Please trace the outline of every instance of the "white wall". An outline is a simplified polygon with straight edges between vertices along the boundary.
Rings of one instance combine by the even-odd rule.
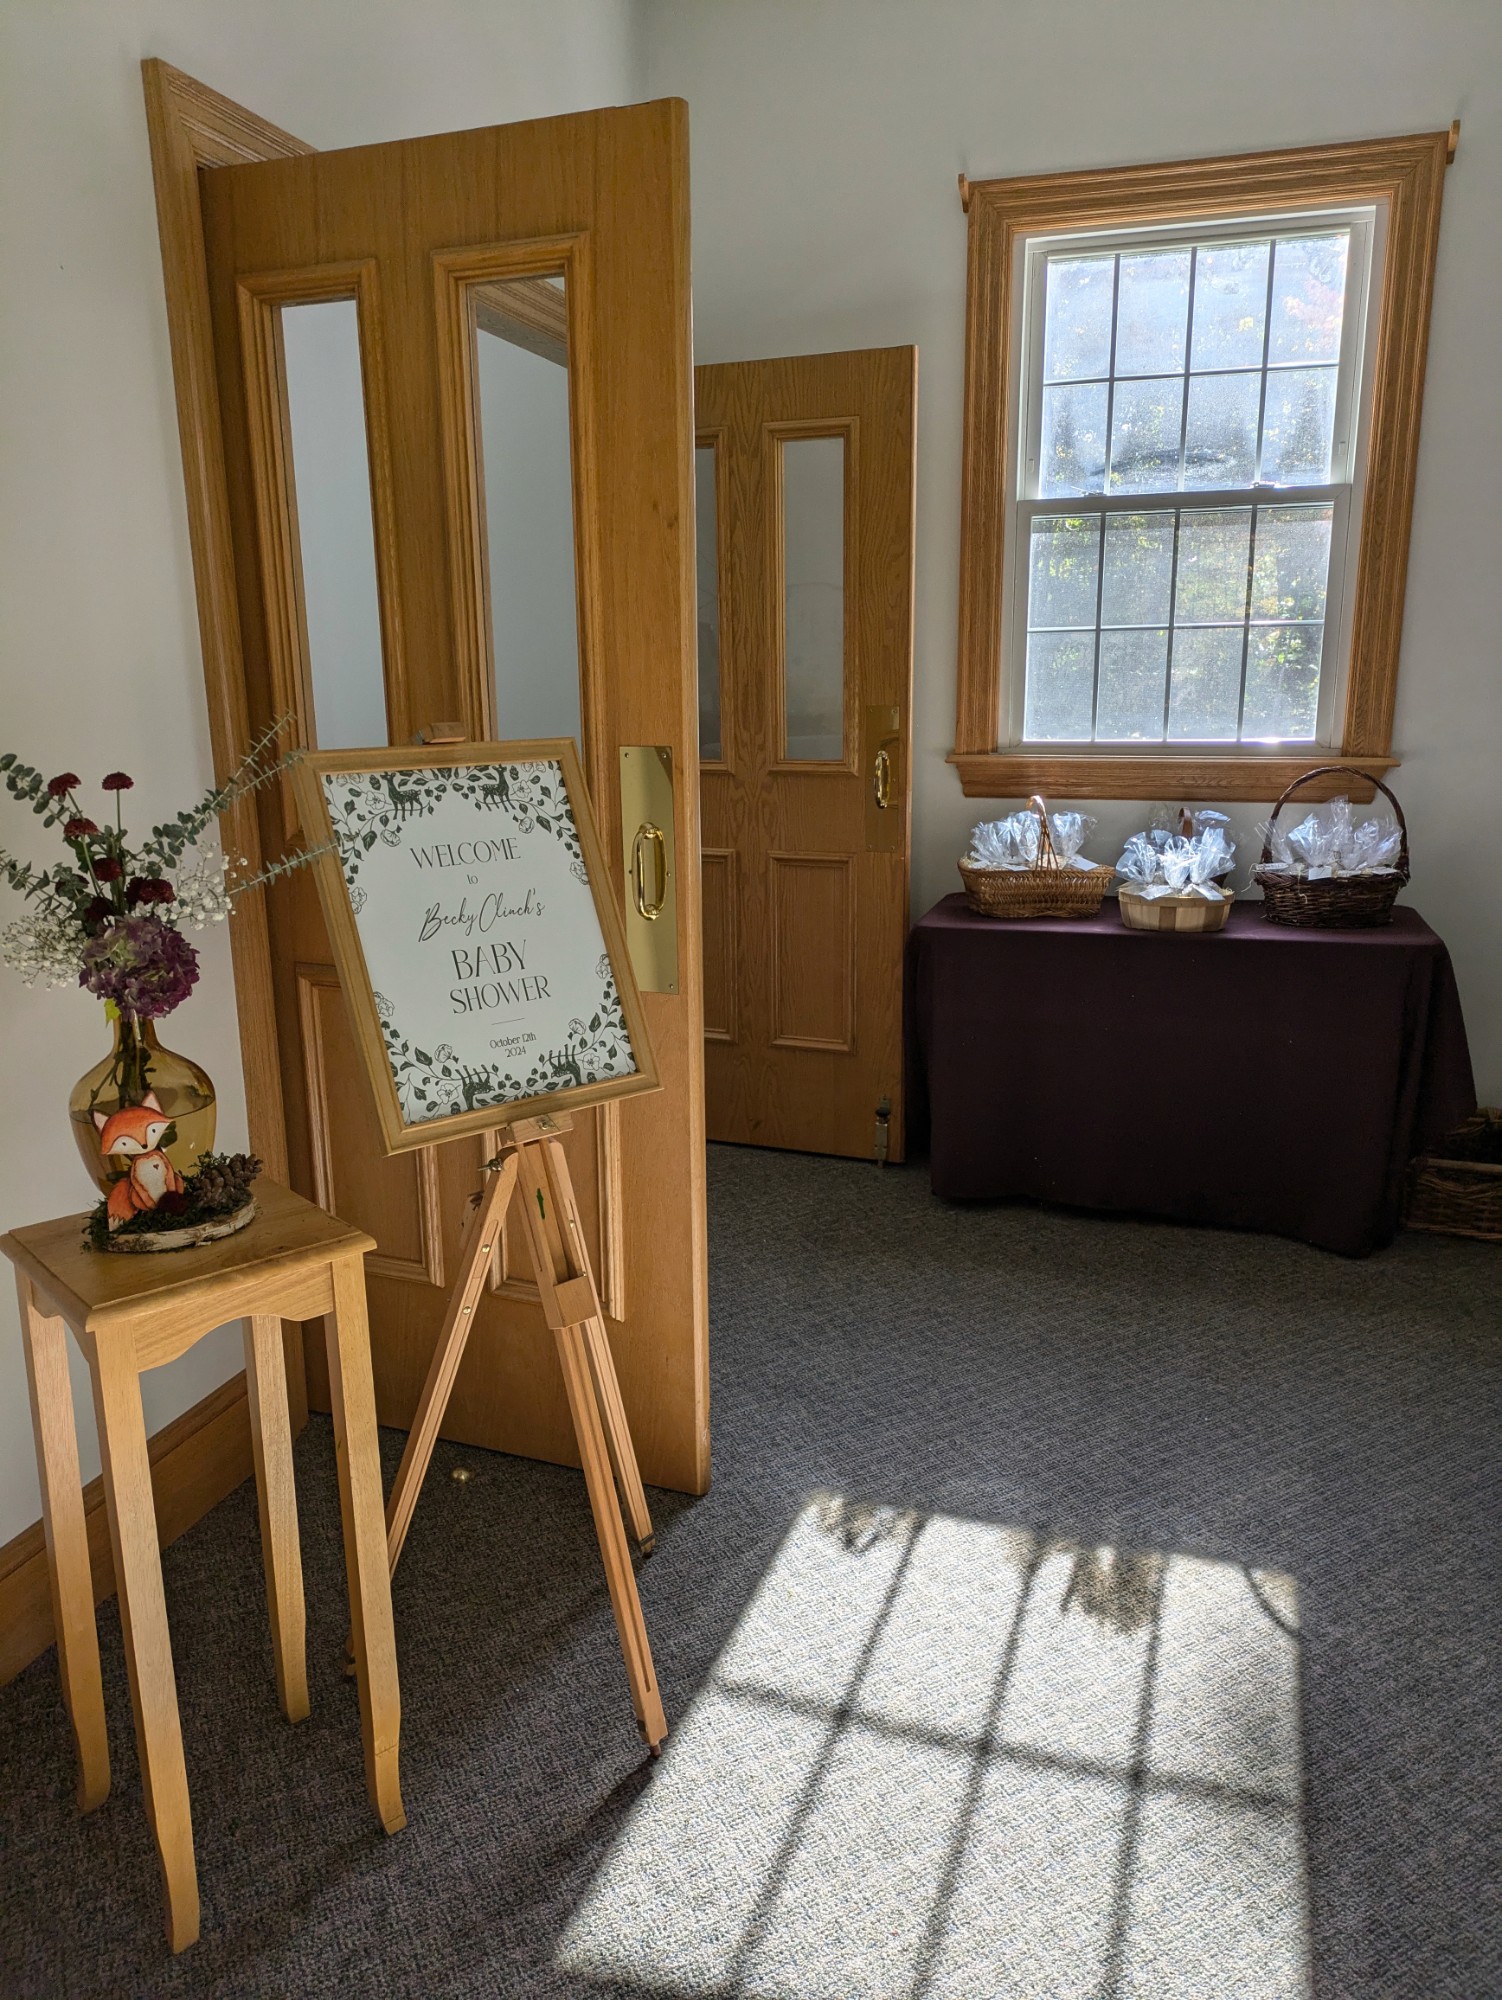
[[[953,742],[966,230],[955,175],[1004,176],[1433,130],[1463,117],[1460,157],[1448,176],[1411,558],[1395,748],[1403,761],[1394,783],[1409,815],[1416,866],[1409,898],[1446,938],[1457,964],[1483,1102],[1502,1103],[1502,565],[1496,553],[1502,498],[1502,391],[1497,383],[1502,280],[1496,220],[1502,200],[1502,6],[1485,0],[1056,0],[644,0],[645,94],[686,96],[691,114],[696,359],[715,361],[914,342],[920,354],[914,908],[959,887],[954,862],[974,821],[1009,808],[964,797],[944,756]],[[1098,857],[1113,861],[1145,807],[1099,803]],[[1244,849],[1265,806],[1237,813]]]
[[[0,295],[0,588],[6,642],[0,660],[0,744],[48,771],[75,769],[91,783],[116,766],[138,778],[129,800],[137,825],[169,814],[207,783],[211,773],[139,61],[157,54],[322,148],[564,112],[638,97],[627,0],[255,0],[11,0],[0,16],[3,273]],[[1,1227],[72,1211],[91,1198],[65,1117],[69,1086],[106,1048],[99,1006],[80,993],[29,990],[0,968]],[[232,1149],[246,1142],[227,939],[210,933],[199,991],[164,1027],[166,1041],[203,1061],[221,1090],[221,1142]],[[39,1513],[19,1337],[9,1307],[0,1309],[0,1543]],[[146,1380],[148,1427],[157,1428],[240,1367],[237,1338],[228,1331]],[[0,795],[0,842],[23,855],[54,858],[34,836],[37,823]],[[85,1478],[99,1467],[82,1368],[75,1374]]]

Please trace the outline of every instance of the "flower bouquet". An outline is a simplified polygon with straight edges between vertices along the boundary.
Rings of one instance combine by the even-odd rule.
[[[81,1154],[104,1197],[90,1224],[91,1242],[136,1249],[179,1247],[244,1225],[255,1213],[248,1189],[259,1164],[246,1156],[214,1156],[215,1102],[212,1083],[200,1067],[160,1045],[154,1024],[187,999],[199,977],[198,955],[186,932],[222,922],[239,896],[304,866],[314,855],[296,852],[252,874],[245,859],[232,864],[211,841],[217,820],[234,802],[271,781],[292,760],[275,747],[285,725],[279,721],[255,743],[235,771],[189,808],[136,842],[125,831],[122,800],[134,781],[120,770],[100,781],[115,810],[99,824],[84,807],[73,771],[47,779],[10,752],[0,755],[0,776],[11,796],[58,829],[68,857],[49,868],[21,861],[0,848],[0,877],[31,906],[0,932],[0,957],[29,984],[80,985],[103,1001],[115,1034],[112,1052],[74,1086],[69,1108]]]

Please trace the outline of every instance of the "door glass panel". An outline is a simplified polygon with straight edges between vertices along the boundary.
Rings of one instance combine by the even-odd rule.
[[[484,529],[490,608],[496,732],[501,740],[581,736],[566,300],[563,277],[527,276],[471,286]]]
[[[845,552],[845,440],[841,437],[784,439],[780,449],[783,499],[785,757],[791,761],[834,761],[844,756]]]
[[[717,449],[712,445],[695,447],[696,560],[697,574],[697,650],[699,741],[701,759],[719,761],[722,757],[720,667],[720,633],[716,472]]]
[[[307,720],[309,739],[326,749],[385,746],[388,733],[357,306],[353,299],[283,306],[281,325],[310,686],[314,712]]]

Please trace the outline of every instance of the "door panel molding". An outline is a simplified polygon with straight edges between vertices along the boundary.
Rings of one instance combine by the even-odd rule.
[[[855,1054],[856,925],[854,863],[851,855],[775,851],[768,856],[773,1000],[771,1045],[777,1047],[849,1055]],[[839,885],[837,898],[825,907],[795,905],[797,879],[821,876]],[[832,1002],[831,1033],[801,1032],[794,1023],[799,1002],[815,1006]],[[828,954],[820,970],[832,975],[822,992],[811,990],[810,971],[814,955],[799,946],[796,932],[822,941]],[[841,940],[829,948],[836,928]]]
[[[361,1147],[360,1197],[352,1201],[346,1191],[341,1208],[331,1101],[329,1034],[342,1038],[349,1051],[349,1080],[357,1094],[365,1089],[352,1043],[337,975],[333,965],[297,965],[296,975],[307,1100],[314,1198],[319,1205],[368,1229],[384,1246],[364,1259],[368,1274],[442,1287],[445,1275],[437,1148],[431,1147],[388,1158],[381,1153],[373,1112],[368,1123],[377,1148],[374,1159]],[[408,1256],[393,1254],[379,1203],[366,1203],[365,1194],[381,1182],[405,1184],[415,1217],[417,1240]],[[333,1021],[325,1025],[325,1007],[333,1004]]]
[[[737,970],[739,962],[738,948],[739,856],[735,849],[705,847],[700,855],[704,929],[705,1039],[733,1044],[739,1037],[739,1022]]]

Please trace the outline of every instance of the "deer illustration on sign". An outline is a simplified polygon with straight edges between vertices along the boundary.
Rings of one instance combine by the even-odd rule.
[[[107,1201],[108,1226],[112,1232],[136,1215],[156,1208],[164,1195],[183,1193],[185,1183],[160,1144],[172,1123],[153,1092],[148,1092],[140,1105],[124,1106],[112,1114],[94,1112],[94,1122],[100,1134],[100,1151],[108,1159],[123,1159],[129,1162],[127,1171],[111,1186]]]

